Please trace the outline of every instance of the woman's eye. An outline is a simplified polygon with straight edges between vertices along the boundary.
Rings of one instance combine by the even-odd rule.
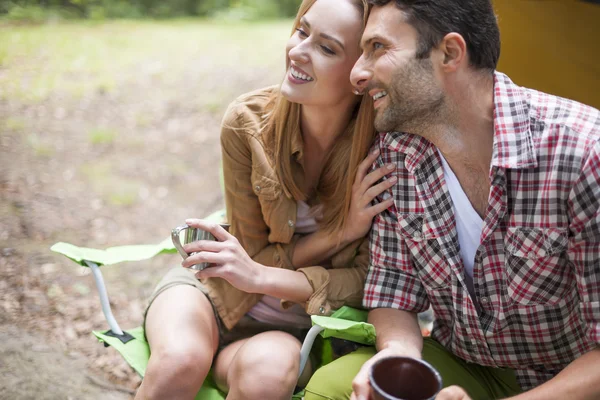
[[[330,55],[335,55],[335,52],[326,46],[321,45],[322,50],[327,54]]]
[[[308,36],[306,32],[302,29],[301,28],[297,28],[296,31],[298,32],[299,36],[303,37],[307,37]]]

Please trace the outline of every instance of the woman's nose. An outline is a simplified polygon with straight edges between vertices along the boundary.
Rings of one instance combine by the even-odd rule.
[[[354,66],[351,72],[350,79],[351,83],[359,95],[365,92],[372,77],[372,74],[370,70],[367,66],[362,55],[357,61]]]
[[[307,63],[309,59],[306,49],[306,47],[305,42],[300,42],[291,48],[288,53],[290,60],[302,64]]]

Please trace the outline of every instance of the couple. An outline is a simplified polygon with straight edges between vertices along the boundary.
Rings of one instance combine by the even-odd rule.
[[[286,75],[282,84],[242,96],[226,111],[221,136],[229,232],[196,218],[186,223],[212,232],[219,241],[188,244],[185,251],[198,253],[183,261],[185,267],[204,261],[215,265],[195,274],[186,268],[175,268],[158,285],[146,314],[145,327],[152,354],[137,398],[193,399],[212,366],[215,382],[233,399],[289,399],[296,386],[306,387],[306,399],[369,399],[368,369],[377,359],[398,354],[426,359],[441,372],[445,386],[437,399],[540,398],[600,398],[600,113],[588,106],[517,86],[495,70],[500,51],[499,32],[490,0],[368,0],[303,0],[286,49]],[[309,314],[329,314],[344,304],[370,309],[369,320],[377,331],[377,348],[361,348],[318,369],[315,357],[298,380],[300,342],[310,326]],[[415,315],[431,306],[436,316],[431,338],[422,339]]]

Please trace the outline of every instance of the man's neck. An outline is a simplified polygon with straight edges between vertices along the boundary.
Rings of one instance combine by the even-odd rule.
[[[461,165],[472,170],[478,171],[487,176],[492,158],[494,129],[493,112],[494,107],[493,86],[493,78],[487,79],[472,80],[468,83],[455,88],[449,88],[448,99],[448,106],[442,119],[437,124],[426,129],[423,136],[433,143],[442,153],[453,169],[460,168]]]

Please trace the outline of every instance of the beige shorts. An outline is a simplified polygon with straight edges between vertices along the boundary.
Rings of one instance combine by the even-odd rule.
[[[292,335],[302,342],[309,330],[304,328],[283,327],[258,321],[247,315],[241,318],[239,322],[230,330],[224,326],[213,304],[213,310],[219,330],[219,351],[228,345],[238,340],[248,338],[260,333],[277,330],[286,332]],[[200,281],[195,276],[196,271],[187,269],[182,267],[175,267],[167,272],[167,273],[159,283],[151,296],[147,307],[144,313],[144,327],[148,310],[154,301],[161,293],[170,288],[179,285],[189,285],[195,287],[208,297],[208,291]]]

